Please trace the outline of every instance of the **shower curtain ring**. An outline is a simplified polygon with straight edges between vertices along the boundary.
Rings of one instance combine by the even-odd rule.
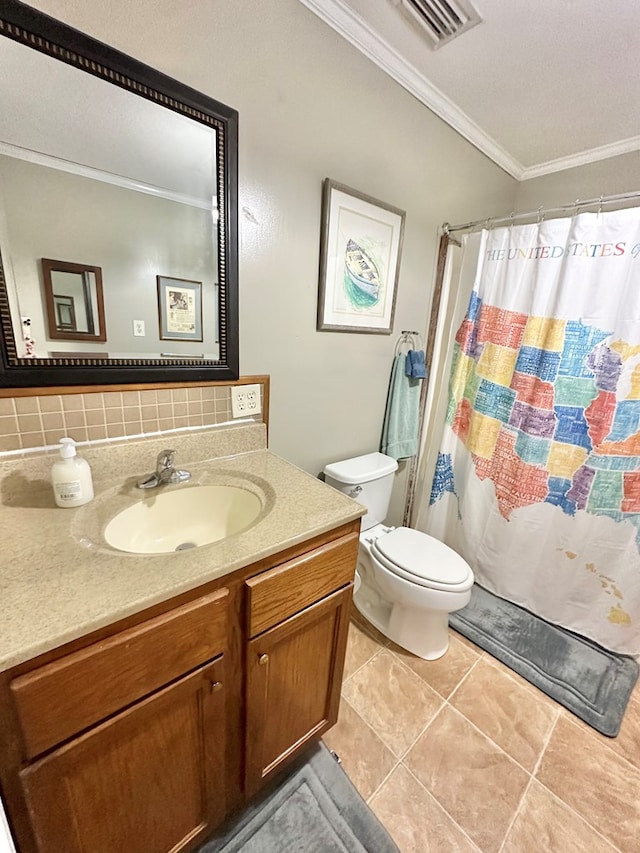
[[[601,193],[599,200],[598,209],[597,213],[599,217],[602,212],[603,200],[604,197]]]
[[[543,207],[539,206],[537,211],[538,213],[538,224],[542,224],[544,220]]]

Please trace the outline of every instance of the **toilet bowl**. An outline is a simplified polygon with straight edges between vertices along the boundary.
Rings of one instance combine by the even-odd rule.
[[[402,647],[424,659],[434,660],[444,655],[448,647],[448,614],[465,606],[469,601],[474,578],[472,570],[463,558],[445,544],[423,532],[405,527],[396,528],[385,525],[382,520],[387,511],[397,462],[384,454],[373,453],[329,465],[324,469],[327,482],[367,506],[368,512],[363,518],[359,544],[354,603],[359,612],[384,635]]]
[[[453,550],[429,535],[406,527],[390,528],[380,524],[360,534],[357,572],[360,577],[360,584],[354,599],[355,607],[382,633],[402,647],[427,660],[434,660],[444,655],[448,647],[448,614],[463,607],[469,602],[474,575],[467,563]]]

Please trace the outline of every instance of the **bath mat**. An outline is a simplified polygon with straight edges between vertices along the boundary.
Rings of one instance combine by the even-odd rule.
[[[198,853],[328,853],[399,853],[398,848],[360,796],[337,761],[321,742],[311,750],[276,787],[271,787],[228,825],[199,849]]]
[[[470,603],[464,608],[449,615],[450,626],[515,671],[602,734],[614,738],[618,733],[627,704],[638,677],[638,665],[634,659],[608,651],[591,641],[543,620],[530,612],[474,584]]]

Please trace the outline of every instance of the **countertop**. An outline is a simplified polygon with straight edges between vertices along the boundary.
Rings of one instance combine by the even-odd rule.
[[[42,456],[35,460],[4,461],[0,473],[2,500],[2,546],[0,558],[0,671],[107,625],[360,517],[366,511],[361,505],[264,448],[265,435],[261,426],[212,431],[170,440],[169,444],[177,449],[176,466],[189,469],[193,478],[187,483],[161,489],[183,489],[210,483],[240,484],[259,496],[263,507],[257,520],[249,529],[218,542],[185,551],[156,555],[136,555],[114,550],[102,538],[105,524],[116,512],[150,495],[134,487],[136,478],[153,469],[155,454],[168,444],[166,439],[143,440],[81,453],[93,467],[95,498],[87,505],[72,509],[56,508],[47,472],[56,455]]]

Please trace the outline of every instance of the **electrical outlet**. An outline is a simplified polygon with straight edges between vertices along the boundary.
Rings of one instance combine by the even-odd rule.
[[[231,386],[232,412],[234,418],[246,417],[256,415],[262,413],[261,404],[260,385],[256,384],[250,385]]]
[[[145,336],[145,320],[133,320],[133,336]]]

